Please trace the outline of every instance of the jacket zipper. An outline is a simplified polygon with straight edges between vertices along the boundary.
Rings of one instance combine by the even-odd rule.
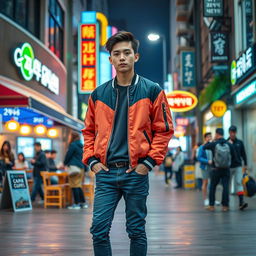
[[[127,99],[128,103],[127,101],[128,106],[127,115],[127,134],[128,150],[128,154],[129,166],[131,167],[130,155],[129,140],[129,86],[127,89]]]
[[[143,130],[143,133],[149,144],[151,144],[150,138],[149,137],[146,131],[147,130]]]
[[[166,128],[166,132],[169,131],[169,125],[167,120],[167,116],[165,103],[162,103],[163,116],[164,118]]]
[[[107,157],[108,151],[112,137],[113,132],[114,128],[114,125],[116,116],[116,112],[119,98],[119,94],[118,89],[116,89],[117,95],[115,109],[114,117],[112,123],[112,128],[110,136],[108,142],[108,144],[105,157],[105,162],[107,162]]]

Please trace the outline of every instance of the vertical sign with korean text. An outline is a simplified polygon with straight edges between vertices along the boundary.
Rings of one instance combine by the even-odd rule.
[[[181,54],[181,68],[182,86],[185,87],[195,87],[195,55],[194,51],[182,51]]]
[[[97,62],[98,54],[97,31],[97,24],[80,24],[79,35],[79,62],[78,66],[79,70],[79,93],[84,94],[91,93],[97,86],[97,68],[98,60]]]
[[[203,16],[206,17],[221,17],[223,16],[224,8],[223,4],[223,0],[204,0],[203,3],[204,4],[203,9]]]
[[[228,34],[224,32],[211,32],[211,62],[227,62],[229,58],[228,51]]]

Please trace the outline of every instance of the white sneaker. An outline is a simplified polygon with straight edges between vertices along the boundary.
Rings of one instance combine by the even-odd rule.
[[[216,200],[215,203],[215,205],[220,206],[222,204],[220,202]]]
[[[80,203],[80,208],[83,209],[87,209],[89,207],[88,204],[84,203],[82,203],[81,205]]]
[[[68,206],[68,209],[72,210],[75,209],[73,210],[77,210],[81,209],[80,205],[76,204],[71,205],[73,206]]]
[[[209,206],[209,199],[205,199],[204,201],[204,205],[205,207]]]

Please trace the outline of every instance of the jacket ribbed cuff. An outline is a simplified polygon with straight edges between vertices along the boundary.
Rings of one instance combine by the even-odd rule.
[[[144,159],[142,163],[149,169],[150,172],[156,164],[156,161],[149,156],[147,156],[146,159]]]
[[[94,156],[92,158],[91,156],[88,160],[88,165],[90,170],[92,170],[92,167],[96,164],[100,162],[99,159]]]

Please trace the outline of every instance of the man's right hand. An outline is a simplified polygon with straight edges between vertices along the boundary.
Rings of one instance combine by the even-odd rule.
[[[94,165],[93,164],[92,171],[96,174],[102,170],[109,171],[109,170],[106,166],[99,162],[100,163],[98,163]]]

